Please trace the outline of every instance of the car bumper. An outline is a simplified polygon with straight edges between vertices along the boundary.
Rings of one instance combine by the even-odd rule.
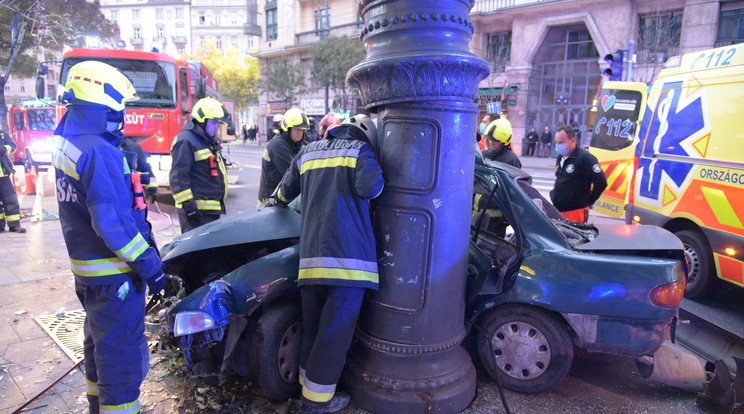
[[[575,342],[577,346],[584,348],[591,352],[599,352],[635,358],[653,354],[662,344],[666,339],[673,339],[673,327],[676,323],[676,317],[670,319],[654,320],[622,319],[593,315],[569,313],[561,313],[575,333]]]

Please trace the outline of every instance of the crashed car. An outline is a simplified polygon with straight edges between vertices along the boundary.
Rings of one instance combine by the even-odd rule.
[[[655,226],[593,225],[569,222],[531,186],[529,174],[502,164],[489,165],[476,161],[472,218],[467,281],[466,326],[471,334],[472,351],[490,377],[498,376],[506,387],[519,392],[536,393],[549,390],[561,382],[571,367],[574,345],[592,351],[631,357],[651,355],[673,334],[687,272],[682,245],[673,234]],[[254,213],[242,213],[227,217],[180,235],[163,249],[166,273],[178,276],[182,284],[181,298],[165,317],[172,334],[179,339],[191,375],[208,375],[231,371],[248,377],[259,392],[271,399],[285,399],[298,393],[298,356],[301,337],[301,317],[297,279],[299,256],[300,215],[287,208],[269,207]]]

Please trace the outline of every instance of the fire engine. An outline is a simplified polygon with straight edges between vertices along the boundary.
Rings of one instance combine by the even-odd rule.
[[[56,126],[56,119],[55,104],[53,100],[30,100],[22,102],[19,106],[13,106],[9,109],[8,120],[10,133],[17,147],[13,155],[13,162],[17,164],[23,164],[29,167],[33,165],[38,167],[51,165],[51,153],[54,147],[53,132]]]
[[[598,159],[607,176],[608,187],[595,205],[595,210],[616,217],[625,216],[625,222],[657,225],[674,232],[683,243],[690,271],[685,295],[690,298],[710,293],[723,281],[744,287],[744,133],[739,123],[744,114],[744,43],[682,55],[669,59],[651,86],[637,82],[605,82],[601,91],[590,150]]]
[[[139,100],[126,103],[124,135],[134,138],[146,153],[156,179],[160,186],[167,185],[171,163],[170,150],[173,138],[179,133],[193,106],[200,99],[206,96],[220,99],[219,87],[211,73],[201,62],[174,58],[165,54],[153,52],[101,49],[73,49],[64,54],[60,71],[60,84],[57,94],[57,115],[59,120],[64,111],[64,106],[60,101],[70,68],[76,64],[88,60],[96,60],[117,68],[129,77],[137,91]],[[37,95],[43,95],[44,91],[43,76],[37,77]],[[38,73],[44,76],[46,70],[42,69]]]

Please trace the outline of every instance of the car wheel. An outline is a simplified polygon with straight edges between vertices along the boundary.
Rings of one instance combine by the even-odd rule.
[[[254,385],[261,394],[267,398],[277,400],[284,400],[300,393],[299,378],[299,355],[302,336],[301,311],[299,305],[289,304],[280,304],[270,307],[260,318],[249,350],[248,361],[250,372]]]
[[[717,280],[713,263],[713,258],[712,251],[704,236],[699,232],[691,230],[683,230],[674,234],[683,242],[685,258],[687,262],[689,271],[685,293],[685,297],[689,298],[693,298],[705,295],[715,288]]]
[[[478,341],[479,360],[486,371],[495,381],[497,374],[504,387],[523,393],[539,393],[547,391],[559,384],[567,374],[571,366],[573,357],[573,345],[567,325],[555,316],[535,307],[523,305],[505,305],[491,311],[483,318]]]

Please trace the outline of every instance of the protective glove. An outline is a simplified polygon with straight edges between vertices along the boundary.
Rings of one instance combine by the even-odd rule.
[[[193,199],[189,199],[191,200],[185,201],[182,205],[182,207],[188,217],[192,217],[196,215],[198,212],[196,201]]]
[[[164,289],[166,282],[165,274],[162,271],[152,277],[145,279],[147,285],[149,290],[149,294],[152,295],[156,294],[160,292]]]
[[[279,206],[278,202],[277,201],[274,197],[269,197],[266,202],[264,206],[265,207],[272,207]]]

